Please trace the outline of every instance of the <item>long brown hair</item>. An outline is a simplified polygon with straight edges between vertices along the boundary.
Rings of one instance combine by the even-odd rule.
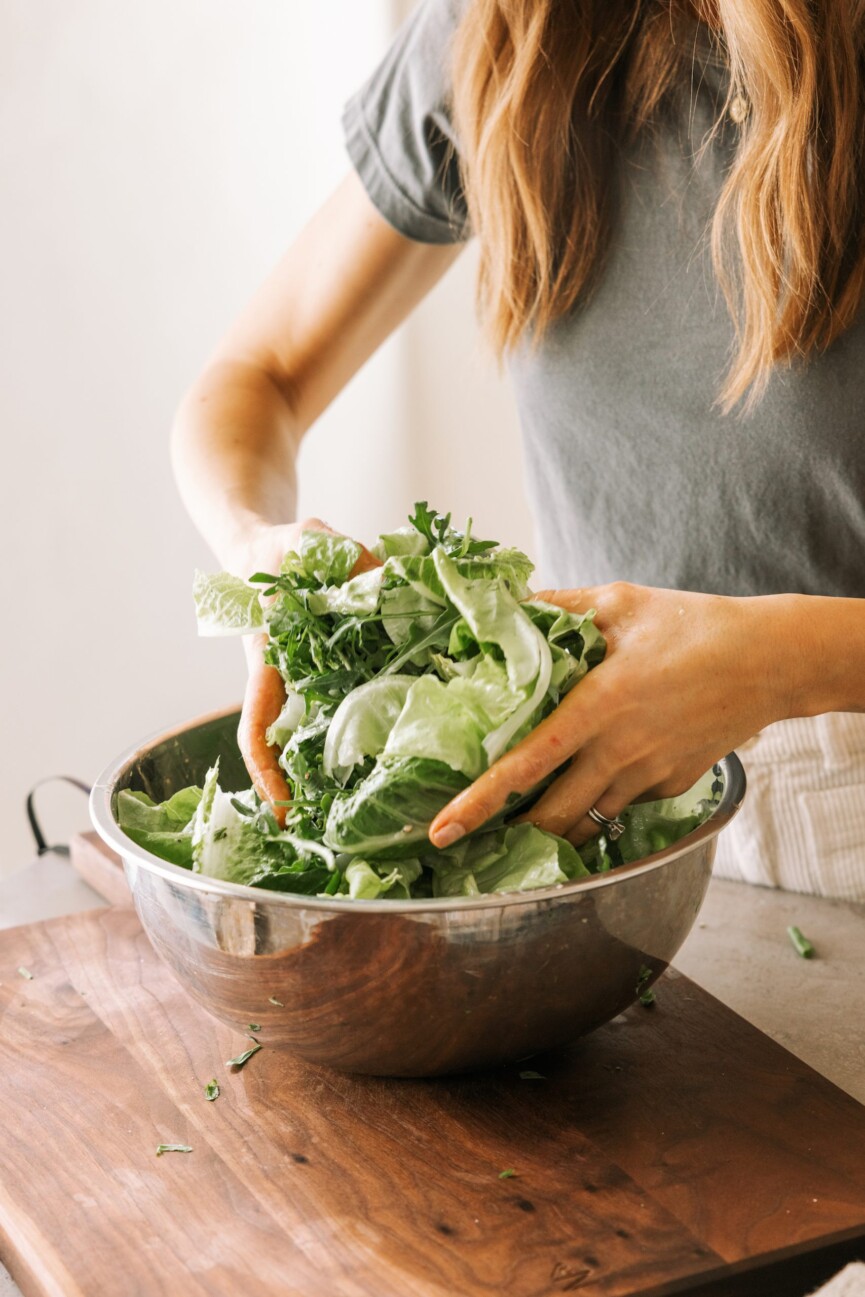
[[[550,325],[587,297],[602,271],[615,209],[614,157],[618,148],[647,129],[690,84],[697,8],[730,66],[729,96],[723,109],[743,118],[736,156],[720,194],[711,231],[714,265],[736,327],[736,349],[719,399],[724,409],[758,400],[774,367],[826,348],[855,318],[865,290],[863,46],[865,42],[865,0],[697,0],[693,6],[685,0],[467,0],[453,49],[454,113],[471,221],[481,245],[478,304],[497,351],[510,350],[524,335],[538,341]]]

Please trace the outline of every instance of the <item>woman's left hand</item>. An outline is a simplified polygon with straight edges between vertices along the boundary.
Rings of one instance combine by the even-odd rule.
[[[599,832],[587,813],[591,807],[611,820],[633,801],[673,796],[686,791],[721,757],[769,723],[794,714],[799,660],[793,601],[790,596],[734,598],[617,583],[587,589],[544,592],[536,596],[575,612],[597,609],[596,623],[608,642],[605,660],[574,686],[544,721],[442,810],[430,826],[430,841],[442,848],[475,829],[503,808],[510,793],[525,792],[570,758],[570,763],[523,818],[578,845]]]

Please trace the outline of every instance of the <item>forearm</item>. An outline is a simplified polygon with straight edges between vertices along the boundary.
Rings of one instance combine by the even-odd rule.
[[[223,360],[211,365],[188,392],[177,413],[172,434],[172,460],[180,494],[194,522],[223,564],[230,568],[236,556],[248,548],[252,536],[260,527],[294,521],[296,492],[295,454],[303,429],[286,394],[264,369],[246,362]]]
[[[766,603],[776,602],[774,640],[779,662],[791,679],[789,716],[816,715],[832,711],[865,711],[865,599],[796,595],[774,597]]]

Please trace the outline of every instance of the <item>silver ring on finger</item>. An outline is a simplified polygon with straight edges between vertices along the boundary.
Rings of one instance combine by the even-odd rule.
[[[625,831],[625,825],[619,817],[609,818],[602,814],[596,807],[592,805],[587,812],[588,817],[605,832],[610,841],[616,841]]]

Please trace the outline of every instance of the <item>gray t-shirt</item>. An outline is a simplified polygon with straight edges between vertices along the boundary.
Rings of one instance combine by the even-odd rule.
[[[553,327],[536,350],[520,349],[509,362],[523,430],[528,493],[538,530],[543,571],[560,588],[623,579],[651,585],[734,594],[794,592],[865,597],[865,324],[859,323],[807,366],[777,371],[756,411],[748,417],[723,416],[714,404],[733,346],[733,328],[712,270],[706,234],[739,131],[731,121],[700,151],[723,100],[725,70],[706,52],[696,54],[690,105],[622,157],[620,205],[604,276],[589,302]],[[344,119],[348,152],[375,206],[399,232],[418,241],[447,244],[470,236],[448,108],[449,45],[456,21],[456,0],[424,0],[403,28],[382,64],[346,107]]]

